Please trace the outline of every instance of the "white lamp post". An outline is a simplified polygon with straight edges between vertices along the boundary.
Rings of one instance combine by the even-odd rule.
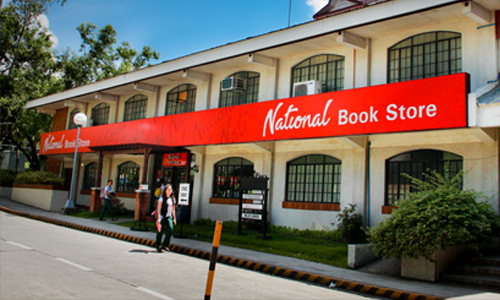
[[[73,194],[75,182],[75,176],[77,160],[80,130],[82,126],[84,127],[87,123],[87,116],[83,113],[78,113],[74,116],[73,120],[77,127],[78,128],[75,149],[74,162],[73,166],[72,175],[69,198],[66,203],[65,208],[75,208],[74,202],[73,199]]]

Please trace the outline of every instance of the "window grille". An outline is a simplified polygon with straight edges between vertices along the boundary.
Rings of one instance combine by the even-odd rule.
[[[120,192],[127,192],[131,193],[135,192],[135,190],[139,188],[139,178],[140,166],[133,162],[129,161],[122,164],[118,166],[118,170],[117,191]]]
[[[77,108],[74,108],[71,112],[69,118],[68,129],[76,129],[77,127],[73,120],[75,115],[81,111]]]
[[[101,103],[97,105],[92,109],[92,112],[91,117],[93,124],[92,122],[92,126],[96,126],[109,124],[108,123],[109,117],[110,105],[106,103]]]
[[[92,187],[95,187],[98,173],[98,164],[96,163],[91,163],[86,166],[85,165],[84,173],[83,190],[91,190]]]
[[[461,34],[452,32],[430,32],[413,36],[402,41],[388,49],[388,82],[391,83],[433,77],[458,73],[462,71],[462,57]]]
[[[301,62],[292,68],[292,74],[291,91],[293,88],[294,83],[302,82],[312,80],[319,80],[322,84],[322,93],[334,91],[343,90],[344,86],[344,69],[345,59],[343,56],[328,54],[324,54],[311,57]]]
[[[146,118],[147,110],[147,105],[148,99],[145,95],[139,94],[138,94],[127,100],[125,104],[124,117],[124,121],[126,121],[137,120]]]
[[[254,165],[251,161],[238,157],[232,157],[220,161],[214,165],[213,194],[214,197],[223,198],[239,198],[240,194],[240,181],[241,177],[249,177],[253,176],[254,170]]]
[[[246,81],[246,86],[245,90],[220,91],[219,107],[226,107],[244,104],[252,103],[256,103],[258,100],[259,88],[260,74],[255,72],[240,72],[230,75],[247,80]],[[222,82],[221,85],[222,88]]]
[[[398,200],[407,198],[414,189],[411,184],[411,179],[403,175],[405,174],[424,181],[426,178],[423,174],[434,170],[443,176],[447,175],[454,176],[462,170],[463,166],[463,157],[452,153],[434,150],[416,150],[418,151],[407,152],[386,160],[386,174],[385,193],[386,197],[385,202],[387,206],[394,206]],[[444,174],[446,170],[449,174]]]
[[[322,155],[309,155],[298,158],[287,163],[286,192],[286,201],[322,203],[340,203],[341,171],[341,161],[333,157]]]
[[[195,85],[189,84],[185,84],[177,87],[168,92],[167,95],[166,100],[165,115],[172,115],[176,114],[189,112],[193,112],[195,108],[196,97],[197,89]]]

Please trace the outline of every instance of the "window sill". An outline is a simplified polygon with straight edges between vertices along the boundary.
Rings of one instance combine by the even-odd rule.
[[[282,208],[287,209],[311,210],[328,211],[340,211],[340,204],[336,203],[315,203],[301,202],[283,201],[282,204]]]
[[[393,211],[399,207],[395,206],[382,206],[382,214],[392,214]]]

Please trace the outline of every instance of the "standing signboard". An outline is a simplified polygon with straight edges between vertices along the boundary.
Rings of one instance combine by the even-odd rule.
[[[238,227],[238,233],[241,234],[241,225],[244,220],[252,220],[262,223],[263,237],[266,238],[267,224],[267,207],[268,189],[267,187],[269,178],[265,177],[261,177],[257,178],[240,178],[240,189],[239,214],[238,218],[239,222]]]
[[[180,183],[179,186],[179,191],[177,204],[180,208],[179,209],[180,216],[179,216],[178,220],[181,220],[180,224],[181,224],[180,234],[174,235],[174,237],[179,238],[187,238],[187,235],[183,234],[183,227],[184,221],[186,218],[186,216],[182,215],[190,211],[186,208],[189,206],[190,192],[190,184],[188,183]]]

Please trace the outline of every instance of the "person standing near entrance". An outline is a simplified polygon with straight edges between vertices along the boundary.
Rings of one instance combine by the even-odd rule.
[[[113,192],[111,186],[113,184],[113,180],[108,180],[108,181],[104,191],[104,197],[103,202],[104,202],[100,215],[99,220],[106,220],[103,217],[105,213],[106,210],[108,210],[112,218],[112,222],[116,220],[115,216],[114,218],[114,214],[113,210],[111,206],[111,197]]]
[[[166,184],[163,192],[161,196],[158,201],[156,214],[157,218],[157,228],[161,226],[160,230],[158,230],[156,238],[156,244],[157,252],[162,252],[162,250],[169,252],[170,241],[173,231],[174,225],[176,225],[175,204],[175,198],[173,194],[172,184]],[[161,241],[163,233],[166,228],[166,235],[162,243]]]

